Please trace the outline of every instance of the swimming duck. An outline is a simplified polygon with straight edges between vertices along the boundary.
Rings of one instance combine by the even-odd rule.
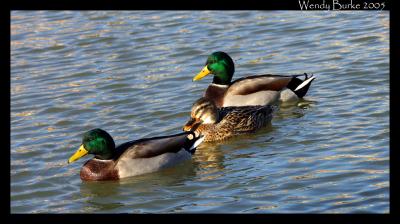
[[[194,131],[196,135],[204,135],[204,142],[218,141],[223,140],[236,135],[248,133],[252,133],[270,123],[276,106],[271,105],[257,106],[226,107],[218,108],[213,101],[206,97],[202,97],[193,104],[191,111],[191,117],[182,129],[185,131]]]
[[[205,67],[193,79],[193,81],[197,81],[210,74],[214,75],[213,81],[208,87],[203,96],[208,98],[214,101],[218,108],[224,107],[235,106],[264,105],[280,102],[278,100],[285,102],[295,101],[305,96],[312,82],[316,78],[311,75],[309,78],[306,73],[299,75],[257,75],[244,77],[231,82],[235,69],[234,63],[232,59],[227,53],[218,51],[220,52],[215,52],[208,56]],[[300,76],[305,76],[304,81],[296,77]]]
[[[102,180],[116,180],[122,178],[153,172],[168,167],[172,166],[178,163],[191,158],[195,151],[197,146],[201,143],[204,138],[203,136],[195,136],[195,133],[189,132],[166,136],[147,138],[126,142],[116,147],[113,138],[105,131],[101,129],[94,129],[84,133],[82,143],[79,149],[69,158],[68,163],[71,163],[88,154],[94,154],[95,157],[86,162],[81,169],[80,174],[81,179],[85,181]]]

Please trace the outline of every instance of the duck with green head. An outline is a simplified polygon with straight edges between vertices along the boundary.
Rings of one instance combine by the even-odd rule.
[[[266,105],[276,103],[280,100],[286,102],[297,100],[305,96],[311,84],[315,77],[311,76],[309,78],[306,73],[299,75],[274,75],[268,74],[243,77],[232,82],[232,78],[235,71],[234,63],[232,59],[227,53],[219,51],[220,52],[215,52],[208,56],[205,66],[198,75],[193,78],[193,82],[201,79],[208,75],[213,74],[214,76],[212,83],[208,87],[204,95],[204,96],[214,101],[218,108],[232,106],[243,106]],[[298,76],[305,76],[304,80],[299,79]]]
[[[116,147],[113,138],[105,131],[101,129],[94,129],[87,132],[83,135],[82,143],[78,150],[69,158],[68,163],[71,163],[88,154],[93,154],[94,157],[85,163],[81,169],[80,174],[81,179],[86,181],[95,180],[114,180],[157,171],[164,168],[170,167],[185,160],[190,159],[199,144],[203,141],[204,137],[200,135],[196,137],[194,132],[186,132],[174,135],[149,138],[142,139],[126,142]]]

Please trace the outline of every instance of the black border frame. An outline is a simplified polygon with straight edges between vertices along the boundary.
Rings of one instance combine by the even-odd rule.
[[[390,141],[390,214],[278,214],[161,214],[74,214],[69,215],[61,214],[11,214],[11,204],[9,200],[3,200],[4,206],[3,211],[8,211],[8,217],[13,223],[43,222],[59,223],[84,222],[121,222],[130,223],[138,221],[164,222],[181,220],[186,222],[189,220],[196,223],[214,221],[221,222],[232,221],[258,223],[276,222],[281,223],[286,223],[291,220],[295,222],[310,221],[318,222],[331,221],[337,223],[355,223],[364,222],[400,223],[400,218],[398,214],[398,204],[399,194],[395,191],[399,189],[398,178],[398,170],[394,166],[400,162],[395,139],[400,136],[398,130],[398,119],[396,115],[400,114],[400,109],[397,105],[398,99],[395,85],[400,82],[400,74],[396,73],[399,67],[400,38],[396,32],[399,22],[393,18],[397,16],[393,8],[396,1],[386,0],[352,0],[354,5],[360,2],[386,2],[385,10],[390,11]],[[10,82],[11,72],[10,68],[11,58],[7,60],[5,54],[11,54],[10,37],[11,11],[16,10],[300,10],[298,0],[292,0],[268,2],[260,0],[246,0],[245,2],[198,0],[187,1],[183,3],[178,1],[163,1],[159,0],[135,2],[131,1],[88,1],[85,5],[81,2],[40,0],[32,1],[14,1],[9,3],[8,11],[2,14],[5,32],[3,31],[4,45],[8,45],[3,48],[3,54],[2,67],[9,72],[10,77],[2,76],[1,87],[2,104],[4,105],[1,110],[4,115],[1,123],[2,131],[10,134]],[[8,143],[7,157],[8,161],[2,164],[4,169],[10,170],[10,138],[5,138],[3,133],[3,142]],[[321,3],[323,0],[308,0],[314,3]],[[7,185],[7,189],[2,192],[11,192],[10,185]],[[10,184],[10,175],[7,176]],[[8,108],[3,104],[9,104]],[[346,2],[351,0],[340,0]]]

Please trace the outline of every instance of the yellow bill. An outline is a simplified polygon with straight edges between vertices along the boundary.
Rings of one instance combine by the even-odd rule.
[[[88,154],[88,151],[84,148],[83,143],[78,150],[69,158],[68,163],[71,163]]]
[[[212,72],[207,68],[207,64],[201,71],[201,72],[196,75],[193,79],[193,81],[196,81],[201,79],[206,76],[210,74]]]

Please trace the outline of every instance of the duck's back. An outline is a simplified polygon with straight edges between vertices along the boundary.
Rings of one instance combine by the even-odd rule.
[[[218,127],[222,129],[227,128],[231,128],[235,134],[240,134],[244,132],[253,132],[269,124],[272,119],[273,113],[276,106],[268,105],[263,106],[251,106],[229,107],[225,107],[220,109],[220,113],[223,117],[218,126]]]
[[[286,88],[287,84],[291,81],[291,77],[275,75],[258,75],[254,76],[250,76],[241,78],[234,81],[226,91],[225,94],[222,106],[224,107],[237,106],[261,106],[278,102],[280,95],[280,91]]]
[[[190,145],[190,141],[187,137],[187,132],[175,135],[158,137],[145,139],[129,142],[119,146],[123,152],[117,160],[116,165],[120,178],[148,173],[172,166],[180,162],[191,158],[191,156],[194,151],[190,151],[187,144]]]
[[[275,106],[267,105],[265,106],[252,106],[230,107],[224,107],[219,109],[220,122],[215,125],[211,124],[207,124],[201,125],[198,129],[205,137],[204,141],[208,142],[215,141],[219,141],[224,140],[233,136],[242,134],[255,132],[255,131],[268,125],[272,118]]]

